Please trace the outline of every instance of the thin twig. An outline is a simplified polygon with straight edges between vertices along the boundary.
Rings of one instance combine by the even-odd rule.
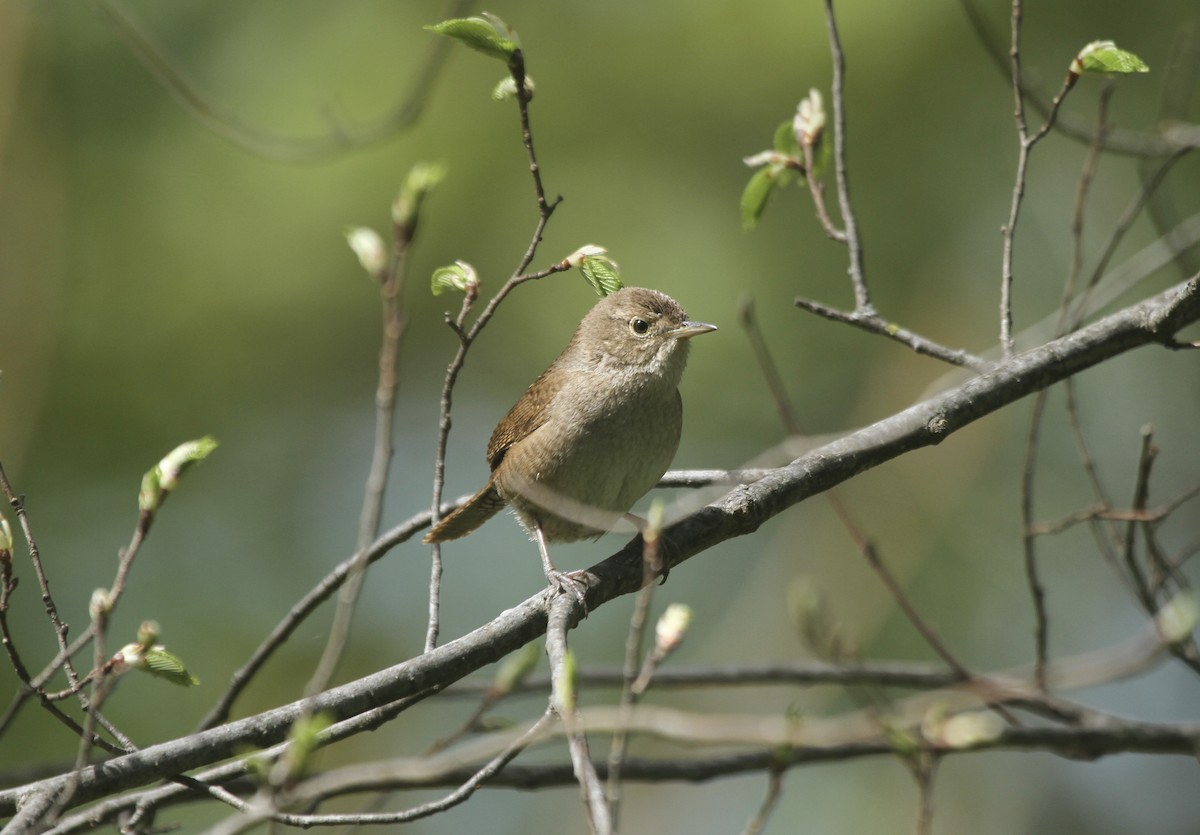
[[[1153,442],[1153,429],[1148,426],[1142,429],[1141,445],[1131,507],[1135,511],[1145,510],[1148,501],[1150,477],[1152,466],[1157,456],[1157,448]],[[1122,546],[1122,556],[1137,595],[1144,608],[1149,612],[1153,612],[1156,608],[1152,594],[1137,559],[1135,543],[1136,522],[1130,521],[1126,523]]]
[[[971,678],[971,674],[953,655],[935,630],[918,613],[915,606],[884,564],[875,544],[863,530],[838,489],[832,488],[824,494],[858,550],[881,580],[903,612],[923,636],[935,652],[963,679]],[[768,347],[759,329],[752,303],[743,303],[740,310],[740,320],[752,344],[756,359],[766,379],[777,409],[788,432],[794,435],[803,434],[803,429],[782,385],[782,381]]]
[[[1164,157],[1180,151],[1182,146],[1178,140],[1165,137],[1161,132],[1147,132],[1124,129],[1113,129],[1106,132],[1103,144],[1104,151],[1146,159]],[[970,25],[982,47],[996,69],[1011,85],[1010,62],[1004,44],[1006,38],[994,37],[975,0],[959,0]],[[1095,141],[1094,124],[1086,117],[1076,117],[1061,111],[1053,121],[1052,127],[1063,135],[1087,145]],[[1033,85],[1026,79],[1022,79],[1022,92],[1028,104],[1044,118],[1048,116],[1053,106],[1047,93]]]
[[[1068,303],[1074,294],[1082,271],[1085,254],[1084,243],[1084,220],[1088,197],[1100,161],[1104,138],[1108,129],[1107,112],[1116,86],[1111,81],[1102,87],[1098,103],[1097,124],[1094,141],[1090,144],[1079,179],[1071,225],[1072,253],[1071,265],[1064,286],[1059,312],[1059,322],[1055,335],[1062,335],[1069,307]]]
[[[832,61],[832,75],[831,94],[833,106],[834,152],[835,169],[840,211],[843,221],[847,248],[850,261],[848,271],[854,290],[856,312],[869,316],[875,313],[869,294],[863,264],[863,250],[850,197],[846,148],[845,94],[844,89],[845,62],[833,8],[833,0],[825,0],[824,4],[829,45]]]
[[[30,558],[42,593],[42,601],[59,643],[59,651],[54,663],[38,677],[24,681],[13,702],[0,720],[0,729],[7,727],[15,717],[20,708],[30,697],[37,695],[43,706],[57,719],[81,737],[81,745],[101,747],[112,754],[122,750],[83,728],[51,703],[40,689],[60,666],[65,672],[81,707],[89,718],[89,724],[97,722],[123,744],[128,739],[114,726],[96,712],[87,696],[82,692],[86,677],[79,676],[71,660],[72,648],[66,641],[69,627],[60,617],[50,589],[48,579],[26,510],[23,498],[15,493],[0,462],[0,485],[8,502],[17,515]],[[146,513],[142,511],[131,545],[123,552],[117,578],[110,591],[110,602],[114,604],[124,587],[124,577],[149,524]],[[74,644],[81,647],[94,635],[90,626]]]
[[[801,145],[805,163],[800,167],[813,200],[818,219],[825,233],[830,239],[840,243],[847,243],[848,239],[845,231],[837,227],[828,213],[824,195],[824,182],[815,175],[816,161],[812,142],[805,142]]]
[[[781,767],[769,769],[767,791],[759,808],[743,830],[743,835],[761,835],[765,830],[767,822],[771,814],[777,806],[781,796],[782,778],[785,770]]]
[[[459,347],[446,372],[440,403],[438,434],[436,446],[431,510],[434,524],[438,521],[445,474],[445,457],[452,420],[451,412],[453,389],[470,347],[494,314],[498,306],[514,288],[527,281],[539,279],[570,268],[565,261],[534,274],[525,274],[535,256],[551,215],[561,201],[561,196],[551,202],[547,200],[534,147],[528,109],[530,96],[525,84],[525,66],[523,53],[518,49],[509,61],[509,69],[516,86],[522,141],[527,154],[538,210],[538,219],[529,244],[513,274],[484,308],[468,330],[465,326],[466,317],[474,300],[474,288],[470,288],[459,315],[451,326],[459,337]],[[436,647],[440,628],[440,604],[441,562],[440,545],[434,544],[432,548],[428,623],[425,646],[427,652]]]
[[[914,835],[928,835],[932,831],[934,778],[941,758],[931,753],[921,752],[916,755],[919,761],[911,764],[911,770],[918,787],[919,802],[914,828]]]
[[[1035,396],[1027,434],[1022,469],[1020,501],[1024,571],[1034,614],[1035,681],[1039,689],[1046,690],[1045,668],[1047,663],[1048,639],[1048,616],[1046,608],[1046,592],[1040,578],[1037,559],[1037,532],[1035,524],[1035,501],[1036,465],[1040,434],[1048,394],[1044,389]]]
[[[767,685],[806,687],[825,685],[842,687],[865,685],[890,688],[935,689],[951,686],[962,678],[940,665],[920,663],[873,661],[840,661],[836,663],[817,661],[798,662],[761,662],[662,668],[655,673],[654,682],[656,688],[751,687]],[[576,677],[580,686],[591,688],[624,686],[624,667],[580,667]],[[467,681],[446,690],[446,697],[475,697],[491,688],[491,683]],[[547,675],[531,675],[514,688],[514,693],[543,694],[552,683]]]
[[[993,372],[968,381],[860,431],[818,448],[751,484],[741,485],[664,531],[673,544],[666,561],[673,568],[720,543],[752,532],[799,502],[907,452],[943,441],[951,434],[1037,390],[1144,345],[1162,346],[1185,326],[1200,320],[1200,275],[1038,348],[1025,352]],[[451,683],[527,643],[546,629],[545,593],[541,592],[464,637],[396,666],[334,688],[319,696],[321,709],[338,720]],[[85,783],[76,800],[91,800],[181,771],[190,771],[234,755],[248,743],[263,747],[283,740],[303,705],[295,702],[194,735],[162,743],[84,770]],[[1008,728],[990,744],[1063,746],[1069,739],[1076,754],[1104,755],[1117,749],[1194,752],[1195,739],[1174,728],[1123,725],[1109,718],[1111,724],[1093,729]],[[590,569],[589,606],[593,612],[620,594],[637,592],[643,572],[641,548],[630,545]],[[32,804],[62,783],[61,777],[0,791],[0,814],[14,814],[19,797]],[[1024,699],[1036,693],[1028,688],[1019,691]],[[894,742],[886,741],[883,751],[894,751]]]
[[[43,604],[56,636],[61,653],[66,653],[68,648],[67,641],[68,626],[61,619],[49,587],[49,583],[26,511],[23,498],[15,493],[0,463],[0,482],[7,500],[17,516],[27,548],[41,591]],[[68,666],[68,674],[74,684],[75,676],[74,670]]]
[[[302,623],[343,585],[359,558],[358,553],[348,558],[337,566],[297,602],[259,645],[247,660],[232,676],[228,687],[197,727],[200,732],[215,727],[225,722],[229,717],[233,704],[274,652],[279,649]],[[425,510],[387,532],[362,552],[368,565],[384,556],[393,548],[430,525],[431,514]]]
[[[1014,117],[1018,138],[1018,157],[1009,215],[1002,229],[1002,268],[1000,302],[1000,340],[1005,359],[1011,357],[1015,350],[1012,312],[1013,262],[1016,228],[1025,190],[1029,158],[1032,149],[1052,128],[1063,100],[1077,80],[1077,75],[1068,73],[1062,87],[1053,100],[1045,121],[1036,133],[1030,135],[1026,121],[1021,65],[1021,44],[1022,0],[1012,0],[1010,25],[1011,29],[1010,52],[1011,83],[1014,102]]]
[[[589,754],[587,739],[579,722],[575,683],[573,677],[573,662],[569,657],[567,645],[567,632],[583,613],[582,607],[572,594],[559,594],[550,600],[546,637],[546,647],[552,674],[553,689],[550,699],[550,708],[560,717],[565,730],[570,756],[589,825],[594,835],[609,835],[613,830],[602,784]]]
[[[407,265],[416,225],[415,210],[412,219],[394,218],[391,251],[386,268],[375,275],[380,287],[381,317],[381,343],[378,359],[378,375],[375,396],[376,416],[374,446],[360,513],[355,559],[346,582],[341,589],[324,650],[305,688],[305,694],[311,696],[327,687],[345,650],[350,634],[351,625],[368,566],[367,548],[378,536],[385,492],[394,452],[394,423],[399,384],[399,363],[401,344],[406,331],[407,318],[403,305],[403,292],[407,275]]]
[[[286,826],[307,828],[321,826],[371,826],[406,823],[435,815],[466,802],[484,782],[493,778],[550,725],[554,718],[553,710],[547,708],[540,718],[529,726],[524,733],[476,771],[460,785],[444,797],[398,812],[326,814],[287,814],[259,808],[247,810],[235,823],[241,825],[264,821],[269,821]],[[291,794],[295,799],[307,805],[317,803],[329,796],[338,796],[341,792],[329,793],[321,788],[326,781],[318,777],[292,787]]]
[[[794,302],[796,306],[827,319],[857,327],[868,332],[887,337],[907,346],[919,354],[935,358],[956,366],[967,368],[978,373],[985,373],[996,365],[990,361],[961,349],[952,349],[944,346],[886,319],[873,311],[867,312],[845,312],[813,300],[797,297]]]
[[[656,586],[654,581],[661,571],[662,563],[659,553],[661,513],[652,512],[650,525],[642,532],[644,570],[643,585],[636,596],[627,634],[623,670],[623,680],[619,704],[622,710],[628,712],[637,702],[646,685],[640,682],[639,669],[649,611]],[[614,830],[618,829],[621,800],[620,769],[627,745],[627,735],[620,731],[611,738],[608,760],[607,793],[610,821]]]

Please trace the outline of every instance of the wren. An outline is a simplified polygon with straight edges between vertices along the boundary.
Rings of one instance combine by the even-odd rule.
[[[538,545],[547,581],[561,591],[568,587],[583,604],[576,572],[560,572],[551,564],[546,543],[596,538],[614,526],[665,473],[677,449],[682,426],[682,403],[678,388],[685,367],[692,337],[717,329],[713,324],[689,321],[683,308],[669,296],[653,290],[629,287],[604,297],[586,314],[563,352],[537,379],[497,425],[486,450],[492,476],[480,491],[434,526],[423,541],[436,544],[466,536],[508,504]]]

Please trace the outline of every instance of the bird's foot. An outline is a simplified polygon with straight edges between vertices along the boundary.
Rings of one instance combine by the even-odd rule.
[[[556,593],[570,592],[580,604],[586,618],[588,611],[585,594],[588,586],[586,580],[587,572],[582,570],[562,572],[552,568],[546,572],[546,577],[550,587]]]

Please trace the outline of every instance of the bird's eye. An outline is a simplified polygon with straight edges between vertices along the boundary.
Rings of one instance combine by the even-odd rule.
[[[647,333],[650,326],[648,322],[643,319],[635,318],[630,321],[630,326],[633,332],[638,335],[643,335]]]

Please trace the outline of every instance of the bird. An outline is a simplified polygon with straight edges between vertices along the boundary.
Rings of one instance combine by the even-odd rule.
[[[600,299],[583,318],[564,350],[526,391],[495,427],[486,450],[491,474],[486,484],[461,506],[435,524],[424,537],[425,543],[442,543],[466,536],[508,505],[537,545],[548,585],[558,593],[568,589],[584,604],[579,582],[583,571],[559,572],[550,560],[547,543],[598,538],[623,518],[634,518],[627,512],[665,473],[677,450],[682,426],[682,400],[678,389],[693,337],[717,330],[715,325],[689,320],[685,310],[669,295],[647,288],[625,287]]]

